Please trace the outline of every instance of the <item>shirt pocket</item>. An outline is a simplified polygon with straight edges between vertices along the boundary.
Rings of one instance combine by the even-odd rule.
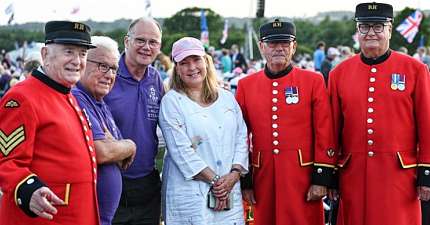
[[[256,152],[252,152],[251,157],[251,165],[255,168],[260,168],[261,166],[261,152],[259,151],[254,151]]]
[[[346,167],[348,164],[352,156],[352,153],[347,153],[349,154],[342,154],[339,158],[337,164],[338,167],[341,168],[346,168]]]
[[[399,160],[400,166],[404,169],[414,168],[417,167],[417,156],[415,151],[406,151],[400,152],[396,152],[398,160]]]
[[[300,149],[297,150],[298,156],[298,161],[300,166],[303,167],[309,166],[313,165],[314,161],[313,160],[313,155],[311,151],[307,151]]]

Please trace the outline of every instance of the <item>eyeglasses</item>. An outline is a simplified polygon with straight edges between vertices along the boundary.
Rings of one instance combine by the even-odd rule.
[[[376,33],[382,33],[384,31],[384,27],[386,26],[390,26],[388,24],[378,23],[374,24],[358,24],[358,29],[361,34],[367,34],[370,30],[372,28],[375,34]]]
[[[87,61],[93,63],[97,64],[98,70],[101,72],[105,74],[106,73],[110,70],[111,70],[112,74],[116,74],[116,72],[118,68],[116,67],[112,67],[104,63],[88,59],[87,60]]]
[[[290,47],[290,46],[292,42],[290,41],[282,41],[280,42],[264,42],[265,45],[270,48],[274,48],[279,45],[280,46],[283,48],[287,48]]]
[[[133,43],[138,47],[143,47],[147,45],[145,44],[148,44],[150,48],[156,48],[160,47],[161,43],[156,40],[152,39],[148,40],[143,38],[133,38],[133,37],[129,35],[127,36],[133,39]]]

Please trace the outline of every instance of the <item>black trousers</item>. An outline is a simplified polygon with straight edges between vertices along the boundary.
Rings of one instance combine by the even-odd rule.
[[[136,179],[131,179],[123,178],[123,188],[120,203],[113,220],[112,225],[159,225],[160,221],[161,207],[161,183],[159,173],[156,169],[152,173],[144,177]]]
[[[421,201],[421,205],[422,219],[422,225],[430,225],[430,201]]]

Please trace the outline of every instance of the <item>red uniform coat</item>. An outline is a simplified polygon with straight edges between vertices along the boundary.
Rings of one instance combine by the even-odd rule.
[[[5,195],[1,198],[0,219],[0,225],[35,225],[39,224],[84,225],[94,225],[99,224],[96,196],[96,161],[91,132],[86,120],[75,99],[66,89],[39,72],[33,72],[36,74],[11,89],[0,101],[0,186]],[[67,205],[55,206],[59,212],[50,220],[37,217],[33,218],[24,213],[26,200],[27,204],[32,192],[40,186],[47,186],[60,198],[65,201]],[[38,185],[32,189],[32,185]]]
[[[417,165],[419,168],[419,185],[428,185],[428,165],[430,161],[430,140],[428,136],[430,132],[430,82],[428,70],[425,65],[410,57],[393,51],[386,61],[365,64],[358,54],[337,66],[330,74],[330,90],[335,126],[335,137],[342,137],[338,142],[341,150],[341,155],[338,162],[339,166],[341,199],[340,204],[339,225],[421,225],[420,208],[416,190],[417,180]],[[406,79],[404,89],[399,85],[393,85],[392,79],[397,74]],[[419,141],[420,151],[416,150]]]
[[[322,201],[306,202],[306,195],[311,183],[311,176],[314,162],[323,167],[329,168],[334,166],[334,158],[332,130],[332,124],[328,94],[325,88],[323,77],[319,74],[293,67],[288,74],[276,79],[269,79],[263,70],[240,80],[236,96],[249,130],[252,134],[252,152],[250,156],[253,168],[253,188],[257,202],[255,206],[255,225],[320,225],[324,224]],[[286,91],[288,87],[297,87],[299,101],[295,104],[287,104]],[[320,174],[327,169],[317,168]]]

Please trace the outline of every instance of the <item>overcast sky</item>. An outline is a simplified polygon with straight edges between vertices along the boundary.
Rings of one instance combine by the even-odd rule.
[[[80,21],[90,19],[97,21],[112,21],[116,19],[123,18],[131,19],[143,16],[147,14],[145,10],[146,0],[0,0],[0,25],[6,24],[9,17],[5,14],[5,10],[12,2],[15,13],[15,23],[36,22],[45,22],[51,20],[59,20],[63,19]],[[149,0],[151,4],[152,17],[169,17],[184,8],[193,7],[209,8],[224,17],[244,17],[255,16],[256,5],[258,0]],[[265,16],[311,17],[315,15],[319,12],[345,10],[354,11],[357,4],[363,2],[370,2],[374,0],[299,0],[295,1],[287,0],[265,0],[266,4],[265,12]],[[386,0],[381,2],[393,4],[395,12],[407,7],[424,9],[430,9],[430,0]],[[71,12],[75,9],[79,9],[77,13],[73,14]]]

